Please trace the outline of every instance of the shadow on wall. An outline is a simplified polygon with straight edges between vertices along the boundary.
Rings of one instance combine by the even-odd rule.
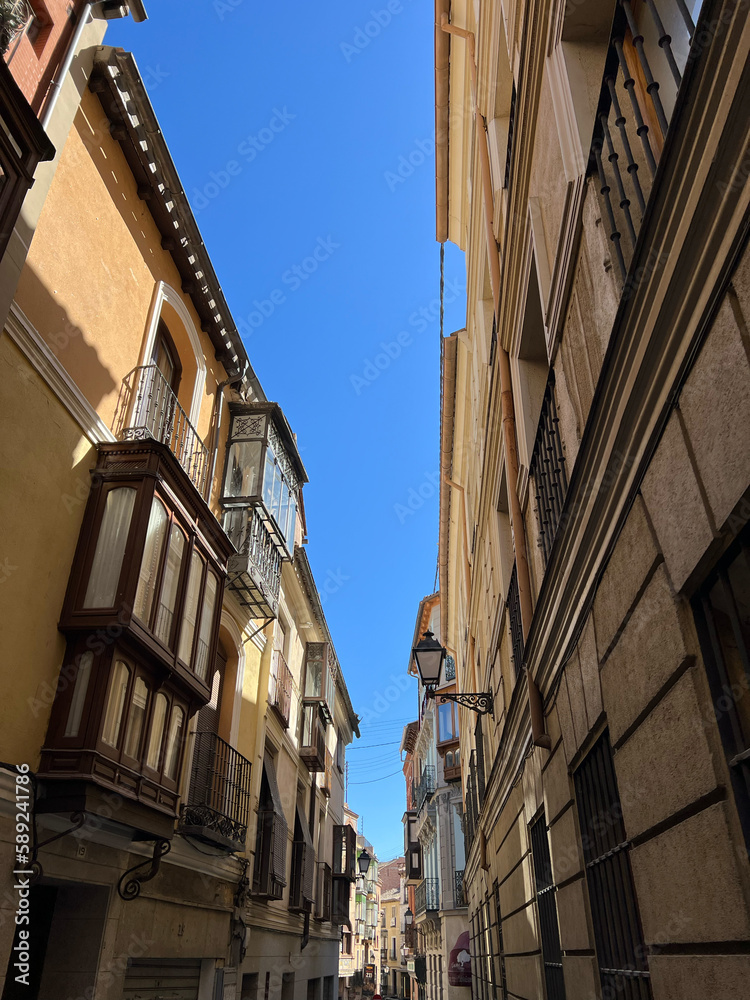
[[[47,345],[106,424],[111,426],[119,390],[120,382],[114,380],[109,370],[101,363],[98,351],[86,338],[83,330],[70,320],[67,310],[61,305],[33,267],[27,262],[21,277],[17,294],[18,302]],[[101,406],[106,399],[107,405]]]

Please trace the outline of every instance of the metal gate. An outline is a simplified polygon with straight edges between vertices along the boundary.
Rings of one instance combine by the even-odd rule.
[[[201,962],[197,960],[183,960],[144,959],[131,961],[126,973],[122,1000],[198,1000]]]

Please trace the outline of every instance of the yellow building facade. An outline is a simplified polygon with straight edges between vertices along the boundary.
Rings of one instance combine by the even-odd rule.
[[[750,890],[748,803],[748,517],[750,397],[746,155],[748,20],[738,4],[720,2],[465,2],[437,0],[435,7],[437,238],[466,250],[467,326],[442,341],[440,584],[443,642],[456,661],[458,691],[492,693],[494,715],[460,714],[473,996],[547,1000],[738,998],[747,991]]]
[[[2,439],[3,602],[0,617],[7,691],[1,708],[0,839],[4,871],[0,902],[3,996],[120,998],[164,996],[330,1000],[336,995],[340,933],[354,876],[355,846],[344,825],[344,754],[358,727],[304,548],[307,537],[302,492],[307,477],[282,409],[266,399],[246,355],[132,56],[97,45],[86,52],[91,68],[69,133],[60,146],[28,251],[15,286],[0,343]],[[32,790],[25,800],[28,834],[15,811],[20,782]],[[28,886],[13,875],[13,856],[26,836],[17,861],[30,871]],[[33,917],[31,940],[17,917],[30,900]]]

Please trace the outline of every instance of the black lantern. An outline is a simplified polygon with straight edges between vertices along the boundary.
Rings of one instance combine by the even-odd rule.
[[[366,876],[372,859],[366,849],[363,849],[358,858],[358,864],[360,875]]]
[[[423,638],[413,650],[413,654],[422,684],[426,687],[435,687],[439,684],[442,667],[446,654],[446,650],[434,637],[433,633],[428,630],[423,634]]]
[[[404,915],[405,924],[407,927],[412,925],[413,921],[413,912],[408,907]]]

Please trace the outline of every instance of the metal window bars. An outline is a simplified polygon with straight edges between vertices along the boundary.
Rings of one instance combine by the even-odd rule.
[[[556,900],[556,887],[553,880],[549,844],[545,818],[544,814],[532,825],[530,830],[542,949],[542,954],[548,1000],[566,1000]]]
[[[152,439],[162,442],[168,446],[200,494],[205,498],[208,487],[209,455],[208,450],[180,404],[168,381],[156,365],[138,366],[126,375],[121,386],[113,423],[113,431],[120,440],[129,441]]]
[[[620,997],[624,1000],[651,1000],[650,974],[630,862],[630,844],[626,837],[609,736],[605,731],[575,773],[576,794],[593,928],[603,995]]]
[[[465,907],[467,904],[466,898],[464,892],[464,869],[454,871],[454,908]]]
[[[437,911],[440,907],[440,883],[438,878],[426,878],[416,887],[415,894],[416,915],[420,915],[428,911]]]
[[[559,526],[568,485],[563,448],[556,405],[554,370],[551,370],[545,391],[536,438],[530,464],[530,475],[534,482],[540,546],[546,563],[549,557],[557,530]]]
[[[674,40],[664,25],[684,23],[684,41],[690,42],[696,28],[683,0],[645,0],[637,18],[631,0],[618,0],[598,105],[590,162],[597,175],[611,241],[620,279],[625,281],[669,123],[666,107],[673,104],[683,78],[675,54]],[[672,79],[658,79],[652,68],[660,63]]]
[[[511,636],[511,652],[516,680],[520,677],[523,668],[524,642],[517,571],[517,565],[514,561],[506,602],[508,613]]]
[[[427,765],[423,769],[416,791],[416,799],[417,811],[419,812],[427,801],[431,798],[435,791],[436,787],[436,770],[434,765]]]

